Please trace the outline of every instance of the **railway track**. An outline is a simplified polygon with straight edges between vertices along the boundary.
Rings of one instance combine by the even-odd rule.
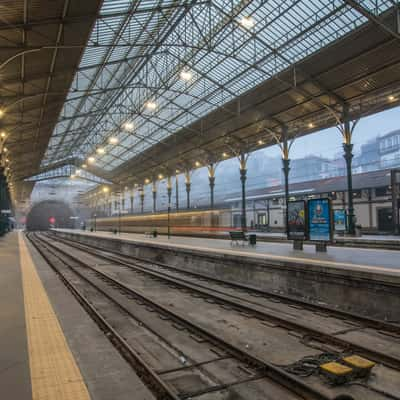
[[[362,326],[384,331],[395,333],[400,335],[400,321],[385,321],[372,318],[361,314],[357,314],[331,307],[325,304],[324,305],[289,295],[259,289],[259,288],[221,279],[214,276],[207,275],[154,261],[150,261],[145,259],[130,255],[129,256],[109,250],[104,250],[103,248],[84,244],[73,239],[64,239],[52,234],[45,234],[46,236],[69,245],[75,244],[76,248],[84,249],[92,253],[95,248],[97,254],[101,254],[105,257],[112,256],[123,262],[134,262],[146,267],[155,267],[162,270],[171,271],[177,273],[181,277],[185,276],[209,282],[212,281],[224,288],[230,287],[238,290],[244,294],[260,298],[271,299],[275,301],[301,307],[303,309],[318,312],[341,319],[351,320],[361,324]]]
[[[328,333],[324,329],[310,325],[309,319],[302,321],[298,319],[294,320],[288,319],[286,315],[282,315],[281,310],[273,309],[260,302],[258,296],[264,295],[257,290],[255,298],[253,292],[247,288],[239,287],[243,292],[239,295],[236,290],[228,290],[233,287],[237,289],[238,285],[223,282],[191,272],[185,272],[176,268],[125,256],[117,255],[74,242],[64,240],[57,237],[56,240],[67,245],[94,255],[99,256],[108,261],[162,280],[168,283],[185,290],[189,290],[205,298],[211,298],[217,303],[227,305],[232,308],[253,317],[276,324],[288,330],[299,332],[302,336],[304,341],[314,341],[340,348],[342,352],[357,353],[375,361],[396,369],[400,370],[400,350],[398,356],[392,356],[393,349],[389,347],[387,352],[358,343],[353,340],[348,340],[338,336],[351,332],[364,330],[368,328],[380,337],[386,338],[400,348],[400,326],[382,321],[378,321],[364,317],[318,306],[306,305],[314,315],[316,310],[321,318],[331,317],[348,320],[351,324],[348,329],[344,329],[334,334]],[[253,301],[247,297],[252,296]],[[283,296],[279,296],[280,301]],[[297,301],[295,305],[299,305]]]
[[[248,370],[250,364],[254,369],[251,377],[233,380],[229,383],[215,384],[209,393],[225,387],[236,387],[244,383],[261,379],[260,370],[272,382],[277,382],[300,396],[294,398],[319,399],[332,399],[336,397],[318,388],[305,382],[286,372],[284,366],[266,362],[225,341],[209,331],[166,308],[161,304],[153,301],[127,286],[123,282],[84,263],[71,253],[75,250],[89,254],[99,259],[98,265],[109,265],[134,271],[147,276],[152,280],[166,284],[170,287],[194,294],[198,297],[205,299],[239,313],[244,313],[247,317],[260,319],[291,331],[295,330],[300,333],[304,341],[308,342],[319,343],[322,348],[327,344],[340,347],[339,352],[356,352],[396,369],[400,370],[400,360],[392,355],[385,353],[341,339],[295,321],[288,320],[275,311],[270,309],[260,302],[265,293],[254,293],[248,288],[240,288],[241,294],[236,291],[238,285],[232,285],[193,273],[184,272],[173,267],[115,254],[77,243],[52,237],[31,237],[39,248],[45,246],[50,251],[58,253],[58,257],[68,258],[78,265],[81,272],[90,270],[92,275],[101,277],[101,279],[129,296],[139,297],[140,301],[161,313],[165,313],[166,317],[191,332],[216,346],[219,352],[223,351],[228,354],[234,354],[235,360],[245,363],[241,366]],[[382,322],[394,340],[400,343],[400,337],[395,339],[399,328],[395,325]],[[197,397],[204,393],[204,389],[188,393],[173,391],[180,398]],[[356,319],[358,323],[363,322],[366,326],[371,327],[375,321],[351,315],[352,320]],[[376,398],[386,398],[397,399],[397,397],[389,394]],[[51,242],[43,243],[47,239],[58,240],[58,246]],[[86,277],[88,283],[93,284],[93,276]],[[324,309],[324,316],[333,311]],[[254,300],[246,299],[251,293]],[[339,312],[341,319],[343,319],[343,313]],[[360,329],[360,325],[351,329]],[[319,313],[322,307],[317,307]]]
[[[150,299],[119,281],[83,262],[73,255],[54,246],[44,238],[34,234],[28,236],[30,240],[90,315],[98,324],[112,342],[159,399],[189,399],[200,398],[204,395],[229,390],[235,399],[246,399],[249,388],[257,394],[254,399],[307,399],[330,400],[332,397],[288,373],[283,369],[246,352],[177,313]],[[158,346],[161,355],[155,364],[145,352],[143,342],[135,341],[129,333],[133,323],[140,331],[135,338],[145,338],[148,346]],[[189,345],[197,348],[196,357],[183,351],[175,344],[187,340],[188,335],[194,338]],[[172,366],[162,368],[156,367],[168,357]],[[150,320],[154,320],[154,313],[158,314],[157,327],[151,326]],[[125,328],[127,316],[131,323],[129,328]],[[204,359],[205,354],[212,354],[214,357]],[[168,339],[172,334],[174,342]],[[188,380],[185,384],[185,375]]]

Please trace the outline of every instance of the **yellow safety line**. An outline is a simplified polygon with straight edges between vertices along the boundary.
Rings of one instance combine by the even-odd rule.
[[[26,327],[27,332],[32,394],[32,400],[90,400],[90,396],[79,369],[66,341],[61,327],[39,277],[22,233],[19,232],[20,261],[21,267],[24,298]]]

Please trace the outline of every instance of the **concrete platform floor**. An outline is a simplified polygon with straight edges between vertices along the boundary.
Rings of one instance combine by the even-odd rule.
[[[299,262],[315,265],[338,268],[367,271],[382,274],[386,274],[400,276],[400,264],[398,260],[398,252],[391,250],[358,248],[336,247],[328,247],[327,253],[315,252],[315,245],[304,245],[304,251],[293,250],[292,243],[270,242],[258,242],[255,247],[244,245],[231,245],[229,240],[192,237],[173,236],[169,239],[163,235],[156,238],[148,238],[144,234],[126,233],[115,234],[101,231],[93,232],[78,230],[70,230],[58,229],[61,231],[77,233],[78,234],[114,238],[143,243],[152,243],[171,247],[242,256],[258,257],[264,260],[270,259],[277,260]]]
[[[2,398],[24,400],[107,400],[111,399],[126,400],[135,398],[143,400],[154,400],[153,396],[71,294],[43,259],[24,237],[21,232],[12,232],[0,239],[0,385]]]

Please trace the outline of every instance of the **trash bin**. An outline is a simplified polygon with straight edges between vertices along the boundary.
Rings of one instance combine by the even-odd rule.
[[[249,234],[249,244],[253,246],[255,246],[257,241],[256,234]]]

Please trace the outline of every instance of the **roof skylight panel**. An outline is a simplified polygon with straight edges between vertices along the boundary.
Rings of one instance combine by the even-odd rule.
[[[132,1],[133,0],[104,0],[100,11],[100,15],[104,15],[111,14],[117,12],[122,12],[127,11],[131,7]]]

